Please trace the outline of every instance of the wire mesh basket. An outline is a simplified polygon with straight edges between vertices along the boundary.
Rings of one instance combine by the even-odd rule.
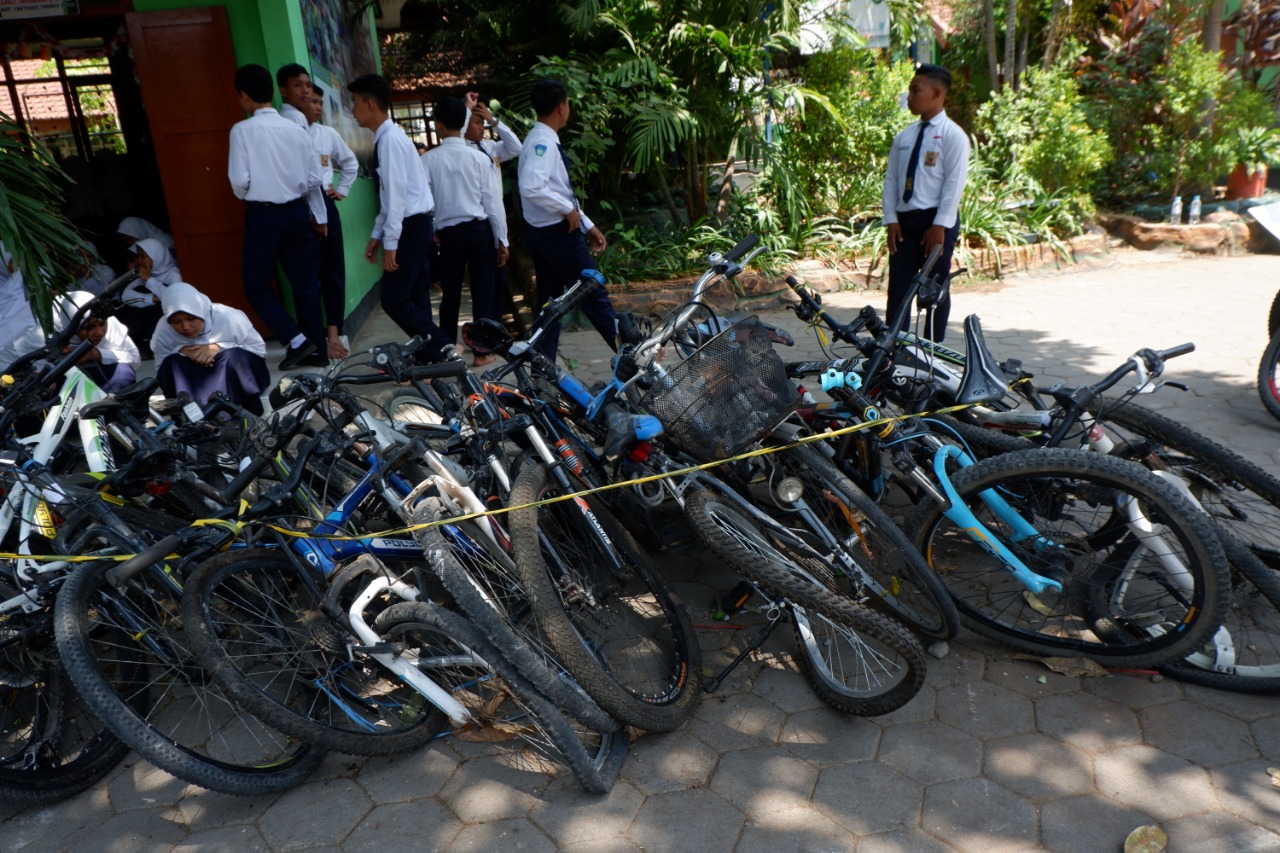
[[[783,361],[773,349],[767,328],[755,316],[744,319],[711,338],[659,380],[640,404],[662,422],[666,439],[683,451],[700,460],[709,461],[733,456],[774,429],[798,403],[797,390],[787,377]]]

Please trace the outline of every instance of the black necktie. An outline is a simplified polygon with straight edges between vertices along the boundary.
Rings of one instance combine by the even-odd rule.
[[[380,194],[380,178],[378,170],[379,166],[378,144],[375,138],[371,162],[372,175],[375,186],[375,194]]]
[[[572,176],[571,174],[570,161],[561,144],[557,142],[557,148],[566,172],[566,177],[570,187],[571,192],[574,192],[576,202],[576,191],[573,186]]]
[[[918,166],[919,157],[925,132],[929,126],[929,122],[921,122],[917,138],[911,153],[907,171],[902,201],[909,202],[913,194],[914,188],[914,181]]]

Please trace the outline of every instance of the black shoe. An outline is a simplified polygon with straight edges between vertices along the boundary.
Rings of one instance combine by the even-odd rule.
[[[311,341],[306,341],[297,347],[289,347],[279,365],[280,371],[287,371],[304,364],[312,365],[306,361],[317,349]]]
[[[328,368],[331,363],[329,359],[321,353],[315,352],[305,357],[298,361],[298,366],[305,367]]]

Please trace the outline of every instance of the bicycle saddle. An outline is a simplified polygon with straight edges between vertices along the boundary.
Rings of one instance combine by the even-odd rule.
[[[993,355],[988,351],[977,314],[965,317],[964,326],[966,345],[966,363],[960,386],[956,394],[956,403],[960,405],[995,402],[1005,396],[1007,382]]]

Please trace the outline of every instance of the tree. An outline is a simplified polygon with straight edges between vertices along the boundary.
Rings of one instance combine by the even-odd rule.
[[[1018,0],[1007,0],[1006,7],[1005,33],[1004,44],[1004,80],[1010,89],[1017,90],[1017,66],[1016,45]]]
[[[1203,43],[1206,50],[1215,53],[1221,53],[1222,32],[1225,0],[1207,0],[1203,30]]]

